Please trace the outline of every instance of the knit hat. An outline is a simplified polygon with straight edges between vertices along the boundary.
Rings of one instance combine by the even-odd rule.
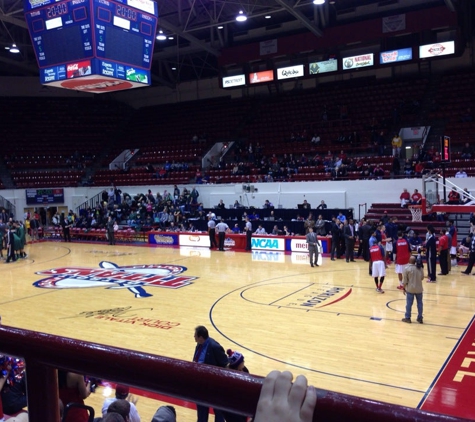
[[[125,385],[119,384],[117,384],[116,387],[116,393],[115,391],[116,397],[127,397],[127,396],[129,393],[129,387]]]
[[[229,364],[229,368],[233,369],[237,369],[239,365],[243,362],[244,362],[244,356],[240,353],[236,351],[233,352],[230,348],[229,350],[228,348],[227,353],[229,357],[228,360]]]
[[[161,406],[156,412],[153,417],[151,421],[152,422],[176,422],[176,413],[175,409],[171,406]]]

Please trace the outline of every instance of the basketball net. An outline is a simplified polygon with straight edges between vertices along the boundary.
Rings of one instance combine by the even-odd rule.
[[[422,222],[422,206],[418,205],[412,205],[414,206],[409,206],[409,209],[411,213],[412,217],[412,222]]]

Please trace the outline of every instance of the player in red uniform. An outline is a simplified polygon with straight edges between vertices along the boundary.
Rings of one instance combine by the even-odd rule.
[[[384,293],[384,290],[382,290],[382,286],[386,274],[386,270],[387,266],[384,258],[386,253],[380,243],[370,246],[370,260],[372,264],[372,275],[374,279],[376,286],[376,291],[379,293]]]
[[[399,284],[398,289],[402,290],[404,289],[403,282],[403,271],[405,267],[409,262],[409,260],[411,253],[410,245],[407,239],[403,237],[403,234],[400,230],[398,233],[398,239],[396,242],[396,249],[395,251],[396,255],[395,264],[396,262],[395,271],[398,276]]]
[[[448,237],[445,233],[445,230],[442,229],[440,232],[439,245],[438,243],[439,259],[439,264],[441,268],[441,273],[437,274],[440,275],[448,275],[448,254],[450,246],[449,243]]]

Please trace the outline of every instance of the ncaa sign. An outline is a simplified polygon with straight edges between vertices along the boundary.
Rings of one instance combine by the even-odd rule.
[[[285,251],[285,243],[284,239],[276,238],[268,238],[256,237],[251,239],[251,243],[252,249],[270,250],[277,251]]]

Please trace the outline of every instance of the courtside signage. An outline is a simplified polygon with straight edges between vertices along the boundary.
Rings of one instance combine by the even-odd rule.
[[[252,249],[268,250],[275,251],[285,251],[285,239],[277,238],[269,238],[257,237],[253,237],[251,241],[251,245]]]
[[[179,235],[179,242],[180,246],[189,246],[196,247],[194,246],[206,247],[210,247],[210,244],[209,235],[205,235],[193,234],[189,233],[191,234],[183,234]]]
[[[304,75],[304,66],[302,65],[297,65],[295,66],[294,66],[282,68],[277,69],[277,79],[279,80],[292,78],[303,77]]]
[[[344,70],[346,70],[358,68],[372,66],[374,65],[374,57],[373,53],[368,53],[370,54],[366,54],[357,56],[347,57],[342,59],[343,69]]]
[[[245,76],[246,75],[242,74],[241,75],[231,76],[222,78],[222,84],[223,88],[229,88],[234,87],[241,86],[245,85]]]
[[[427,58],[440,56],[454,54],[455,52],[455,46],[454,41],[448,41],[450,42],[445,42],[423,45],[419,47],[419,58]]]

